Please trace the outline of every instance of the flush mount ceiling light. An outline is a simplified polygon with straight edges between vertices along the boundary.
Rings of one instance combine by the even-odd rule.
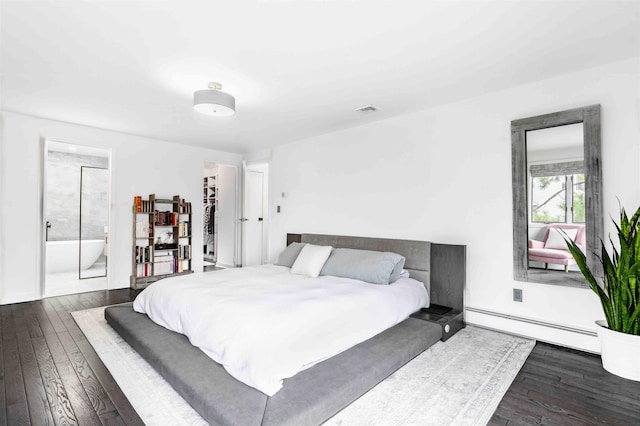
[[[235,114],[235,98],[227,93],[221,91],[222,85],[216,82],[212,82],[208,84],[209,89],[196,91],[194,94],[194,101],[193,105],[195,110],[201,113],[214,116],[231,116]]]

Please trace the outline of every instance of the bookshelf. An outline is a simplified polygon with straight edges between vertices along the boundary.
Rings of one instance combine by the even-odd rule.
[[[132,274],[130,278],[130,286],[134,289],[144,288],[151,283],[163,278],[193,273],[192,264],[192,217],[191,202],[186,202],[177,195],[167,199],[159,198],[154,194],[150,194],[146,201],[139,196],[134,197],[133,212],[133,233]]]

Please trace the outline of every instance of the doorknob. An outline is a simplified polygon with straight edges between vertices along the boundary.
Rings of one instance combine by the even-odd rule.
[[[50,221],[46,221],[46,228],[45,233],[46,233],[45,237],[45,241],[49,241],[48,240],[49,229],[51,228],[51,223]]]
[[[258,221],[263,221],[263,219],[264,218],[260,217],[259,216]]]

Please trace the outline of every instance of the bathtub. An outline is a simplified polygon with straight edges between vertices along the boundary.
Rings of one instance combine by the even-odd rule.
[[[78,271],[79,245],[79,240],[73,240],[69,241],[46,241],[46,273],[54,273]],[[81,270],[85,270],[93,265],[103,252],[105,241],[101,239],[99,240],[82,240],[82,250],[83,250]]]

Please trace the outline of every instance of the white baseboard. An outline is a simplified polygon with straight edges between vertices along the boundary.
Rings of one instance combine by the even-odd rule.
[[[514,315],[495,312],[473,307],[465,307],[465,322],[469,324],[504,332],[578,350],[599,354],[600,350],[599,344],[595,330],[591,330],[568,326]]]

